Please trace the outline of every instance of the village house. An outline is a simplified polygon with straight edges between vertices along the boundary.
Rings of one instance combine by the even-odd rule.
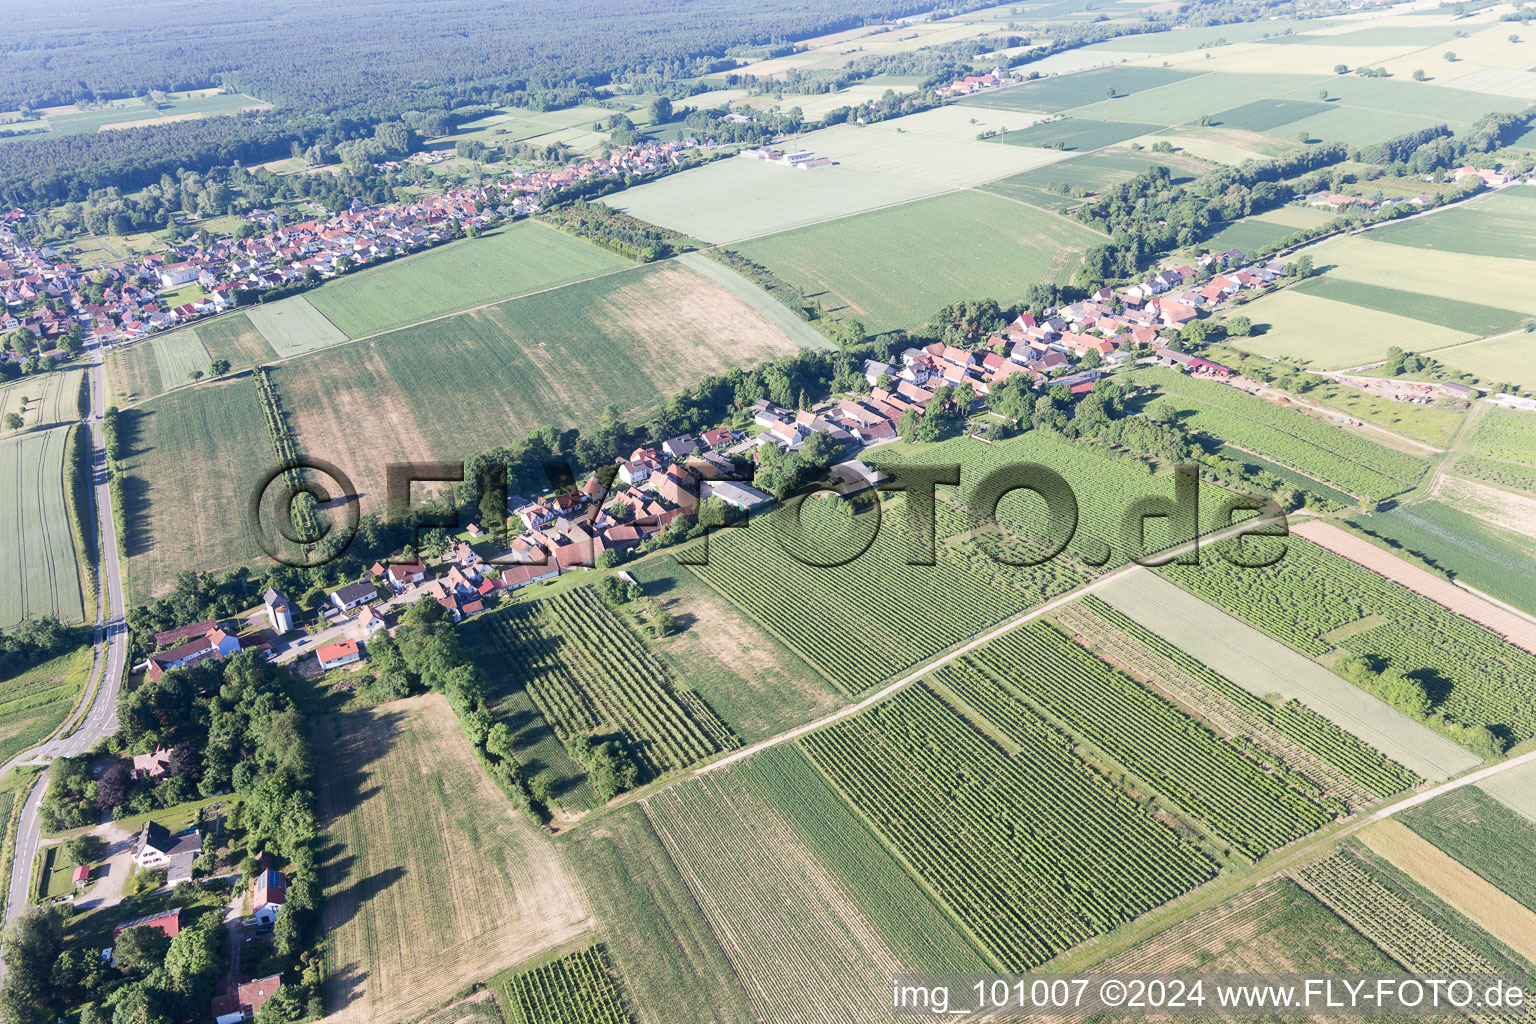
[[[141,870],[166,870],[168,885],[175,885],[182,881],[190,881],[192,876],[192,862],[201,851],[202,839],[201,832],[196,829],[175,837],[163,826],[148,820],[130,848],[132,859]]]
[[[330,602],[341,612],[346,612],[370,601],[377,599],[379,595],[377,586],[371,583],[359,582],[340,587],[329,595]]]
[[[124,932],[141,927],[153,928],[161,931],[169,938],[175,938],[181,931],[183,907],[175,907],[170,909],[138,917],[114,926],[112,933],[114,946]]]
[[[281,873],[269,867],[259,871],[251,883],[252,915],[258,924],[271,925],[284,906],[286,895],[286,885]]]
[[[210,1004],[210,1011],[216,1024],[233,1024],[254,1019],[264,1005],[281,986],[281,974],[248,981],[238,982],[228,977],[222,979]]]
[[[315,652],[320,669],[325,671],[361,661],[363,656],[357,642],[352,640],[341,640],[321,647]]]
[[[215,626],[205,633],[169,650],[158,652],[150,656],[147,665],[147,673],[153,681],[158,682],[166,671],[176,668],[189,667],[209,659],[222,660],[242,650],[240,639]]]
[[[132,773],[135,778],[148,779],[154,780],[163,777],[170,769],[169,759],[170,751],[166,748],[158,746],[152,753],[140,754],[134,756],[132,760]]]

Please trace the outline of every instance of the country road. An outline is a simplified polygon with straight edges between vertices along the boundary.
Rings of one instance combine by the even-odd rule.
[[[86,702],[70,715],[53,739],[20,754],[0,768],[0,774],[22,764],[42,764],[58,756],[78,755],[90,749],[98,740],[116,731],[116,699],[124,674],[127,651],[127,631],[115,526],[112,514],[102,425],[105,391],[102,349],[98,345],[92,352],[93,363],[89,371],[91,406],[88,422],[93,440],[93,481],[97,514],[98,585],[101,591],[94,634],[95,654],[86,690]],[[36,785],[24,803],[17,836],[5,914],[6,928],[28,905],[28,887],[32,862],[41,841],[38,813],[47,780]],[[0,979],[4,978],[4,966],[0,963]]]

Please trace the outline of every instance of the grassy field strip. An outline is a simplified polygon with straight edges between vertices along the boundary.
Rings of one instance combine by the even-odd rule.
[[[588,913],[552,839],[516,815],[477,762],[451,710],[442,696],[428,695],[313,721],[318,761],[328,767],[321,775],[319,815],[335,853],[321,869],[326,892],[323,926],[332,946],[325,1007],[336,1022],[409,1019],[491,973],[561,947],[589,930]]]
[[[1480,759],[1314,662],[1154,574],[1145,572],[1121,577],[1098,592],[1103,600],[1219,673],[1262,698],[1277,693],[1286,698],[1294,698],[1428,780],[1441,781],[1480,763]]]
[[[84,619],[80,580],[65,498],[64,464],[70,427],[57,427],[49,430],[29,432],[0,442],[0,484],[11,491],[11,500],[0,504],[0,578],[7,582],[0,590],[0,629],[14,626],[24,618],[53,614],[69,624]]]
[[[1517,814],[1536,824],[1536,760],[1513,768],[1496,776],[1477,783],[1480,789]]]
[[[1311,541],[1424,596],[1450,610],[1498,632],[1510,642],[1536,654],[1536,624],[1481,599],[1445,580],[1397,557],[1324,521],[1315,519],[1299,522],[1291,530]]]
[[[1385,820],[1360,831],[1357,836],[1369,849],[1385,858],[1426,888],[1463,913],[1476,924],[1530,961],[1536,964],[1536,914],[1434,846],[1397,820]]]
[[[702,276],[726,289],[761,315],[801,348],[833,350],[837,345],[752,282],[728,267],[699,252],[689,252],[677,255],[676,260]]]

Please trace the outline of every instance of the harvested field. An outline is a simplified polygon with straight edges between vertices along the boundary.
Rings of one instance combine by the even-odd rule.
[[[67,623],[79,623],[84,617],[75,547],[65,502],[65,464],[71,427],[57,427],[47,430],[24,433],[0,441],[0,483],[12,496],[0,504],[0,578],[6,582],[0,589],[0,628],[11,628],[23,619],[52,615]]]
[[[588,930],[589,920],[578,891],[567,874],[562,853],[550,838],[517,816],[477,762],[444,698],[432,694],[313,722],[318,759],[329,767],[321,776],[319,811],[331,855],[321,871],[327,894],[322,925],[331,941],[331,970],[325,993],[327,1014],[336,1022],[406,1019],[429,1008],[474,981],[567,943]]]
[[[1293,524],[1292,531],[1354,562],[1410,589],[1454,612],[1488,627],[1524,649],[1536,653],[1536,624],[1479,598],[1443,579],[1397,557],[1324,521],[1312,519]]]
[[[571,282],[628,266],[625,259],[571,235],[532,221],[524,221],[491,232],[481,238],[461,240],[360,271],[328,283],[306,296],[310,304],[349,338],[362,337]]]
[[[1359,840],[1368,848],[1386,859],[1421,885],[1468,917],[1477,925],[1531,962],[1536,963],[1536,914],[1448,855],[1395,819],[1385,819],[1358,833]]]
[[[279,356],[285,358],[315,351],[347,340],[347,336],[333,324],[301,295],[250,307],[246,314],[249,321]]]
[[[245,369],[254,364],[265,363],[278,357],[276,353],[243,311],[199,323],[195,329],[212,359],[223,358],[229,360],[233,369],[237,371]]]
[[[1149,571],[1130,574],[1097,591],[1097,596],[1201,662],[1261,698],[1274,694],[1297,700],[1417,774],[1431,781],[1441,781],[1479,763],[1480,759],[1317,664]]]
[[[532,295],[348,345],[279,366],[272,375],[297,432],[299,451],[337,463],[360,490],[363,513],[382,511],[386,462],[461,458],[518,440],[543,426],[589,427],[608,403],[632,420],[654,408],[662,398],[705,376],[764,361],[795,348],[782,332],[727,290],[674,262],[654,264]]]

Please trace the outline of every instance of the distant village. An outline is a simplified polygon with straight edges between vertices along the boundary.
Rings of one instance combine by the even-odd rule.
[[[29,247],[16,230],[28,217],[23,209],[13,209],[0,216],[0,333],[24,328],[33,334],[40,353],[46,353],[77,325],[83,336],[107,343],[131,341],[234,307],[241,292],[256,293],[303,284],[313,272],[323,279],[449,240],[457,230],[486,227],[539,210],[544,194],[593,181],[649,174],[679,165],[683,153],[701,144],[691,137],[672,142],[649,142],[614,151],[610,156],[551,170],[513,171],[508,177],[480,186],[458,188],[408,204],[369,206],[359,201],[331,216],[282,225],[274,211],[256,210],[242,216],[260,229],[249,238],[220,237],[205,245],[192,241],[115,267],[85,268],[68,262],[52,246]],[[204,296],[175,304],[163,295],[195,283]]]

